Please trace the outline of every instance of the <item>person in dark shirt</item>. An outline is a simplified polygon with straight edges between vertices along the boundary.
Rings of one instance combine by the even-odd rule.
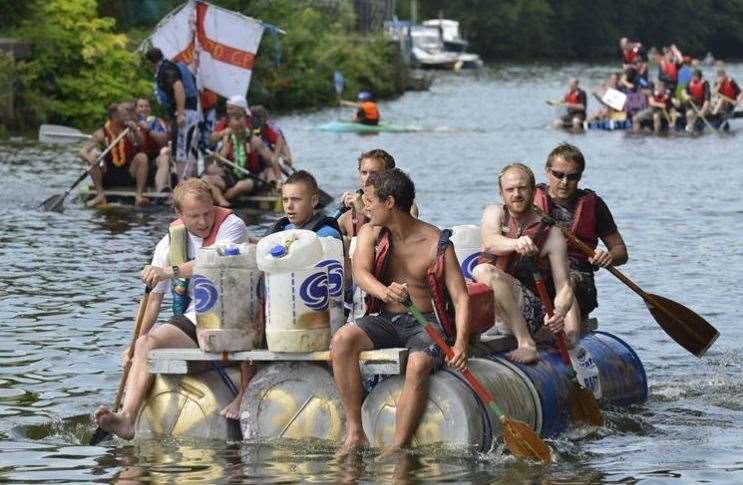
[[[576,131],[580,131],[586,118],[587,106],[587,97],[585,91],[579,87],[579,82],[577,78],[571,78],[569,81],[569,88],[563,99],[563,103],[567,112],[561,119],[557,120],[556,125],[567,128],[571,128]]]
[[[568,245],[568,258],[575,299],[571,312],[580,311],[580,315],[584,320],[591,311],[598,306],[596,290],[593,273],[598,267],[618,266],[627,263],[628,255],[626,246],[609,209],[605,202],[591,190],[577,188],[585,166],[584,156],[578,148],[566,143],[558,145],[549,155],[546,164],[546,173],[548,184],[538,184],[534,200],[536,205],[547,212],[563,226],[567,227],[583,241],[595,249],[594,257],[588,258],[572,245]],[[604,243],[606,250],[596,249],[599,240]],[[567,334],[568,338],[574,342],[579,336]]]

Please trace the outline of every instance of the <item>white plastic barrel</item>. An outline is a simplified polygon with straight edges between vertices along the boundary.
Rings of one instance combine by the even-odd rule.
[[[314,266],[321,260],[324,253],[320,239],[314,232],[306,230],[286,230],[266,236],[258,243],[256,256],[258,267],[265,272],[266,290],[266,337],[269,350],[275,352],[308,352],[328,349],[330,340],[330,323],[328,299],[328,268]]]
[[[366,296],[365,292],[359,287],[353,284],[353,298],[349,314],[347,320],[348,322],[352,322],[364,316],[366,312],[365,296]],[[352,258],[355,252],[357,241],[357,237],[355,236],[350,239],[349,248],[349,257]]]
[[[482,240],[480,227],[475,225],[459,225],[452,228],[453,233],[450,239],[454,245],[455,253],[457,256],[463,276],[468,279],[473,279],[472,272],[482,251]]]
[[[192,279],[194,291],[194,303],[197,321],[197,337],[201,348],[208,352],[216,352],[250,350],[257,348],[262,343],[264,328],[262,302],[259,293],[259,285],[262,274],[256,263],[256,245],[244,243],[239,245],[220,244],[198,250]]]
[[[320,260],[314,266],[328,269],[328,305],[331,331],[331,335],[335,333],[345,322],[344,307],[344,265],[343,242],[333,237],[319,237],[323,250],[323,254]]]

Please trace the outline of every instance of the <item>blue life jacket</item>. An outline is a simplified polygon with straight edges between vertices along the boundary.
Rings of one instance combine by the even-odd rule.
[[[158,101],[166,110],[171,111],[175,109],[175,100],[170,98],[158,81],[158,77],[165,63],[171,63],[175,65],[179,71],[184,89],[186,99],[191,98],[196,98],[198,94],[195,78],[185,63],[173,63],[167,60],[163,60],[159,66],[155,78],[155,94]]]

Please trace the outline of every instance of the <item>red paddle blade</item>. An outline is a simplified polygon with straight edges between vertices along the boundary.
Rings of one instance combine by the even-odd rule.
[[[592,391],[580,386],[576,380],[572,381],[567,397],[570,415],[572,421],[586,424],[592,426],[603,426],[603,416],[595,396]]]
[[[692,310],[676,302],[654,294],[648,294],[648,299],[645,300],[647,307],[657,322],[671,338],[684,348],[694,355],[701,358],[718,337],[719,333],[712,325]]]
[[[507,449],[516,457],[522,459],[527,459],[542,462],[549,462],[552,458],[551,449],[526,423],[506,417],[501,417],[501,425],[502,433]]]

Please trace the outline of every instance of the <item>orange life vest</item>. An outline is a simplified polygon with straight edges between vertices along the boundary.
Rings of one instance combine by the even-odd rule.
[[[580,89],[577,89],[573,91],[569,91],[564,97],[564,99],[565,103],[576,104],[577,104],[581,103],[580,94],[581,93]]]
[[[116,167],[122,167],[129,163],[136,153],[136,147],[130,137],[127,135],[120,139],[105,157],[106,161]],[[118,135],[113,133],[111,127],[111,122],[109,119],[104,125],[103,130],[107,145],[110,146],[113,141]]]
[[[697,80],[692,79],[688,85],[688,90],[693,100],[696,105],[702,105],[705,100],[705,85],[708,83],[703,79]]]
[[[372,101],[366,101],[361,103],[360,108],[363,113],[365,121],[379,121],[380,117],[379,111],[376,103]]]

